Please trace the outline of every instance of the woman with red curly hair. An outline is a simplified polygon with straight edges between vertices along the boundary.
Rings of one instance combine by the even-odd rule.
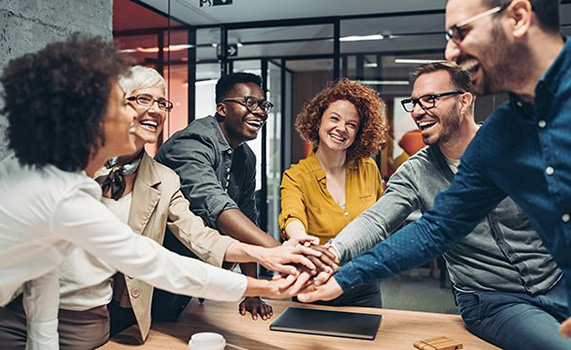
[[[375,203],[383,193],[380,175],[377,165],[370,157],[377,153],[386,131],[386,126],[383,114],[385,105],[375,90],[347,79],[343,79],[328,84],[326,88],[305,104],[302,112],[297,116],[295,127],[303,139],[312,143],[313,151],[308,157],[293,165],[284,174],[281,187],[281,197],[282,211],[279,217],[280,230],[284,239],[295,238],[311,235],[319,238],[321,245],[334,237],[352,220]],[[380,288],[377,284],[364,286],[327,303],[333,305],[381,307]]]

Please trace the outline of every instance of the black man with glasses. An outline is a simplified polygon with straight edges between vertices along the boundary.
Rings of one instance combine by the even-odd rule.
[[[255,155],[246,142],[255,139],[264,125],[273,106],[272,102],[267,101],[263,90],[261,76],[249,73],[235,73],[220,78],[216,85],[216,116],[209,116],[194,121],[184,129],[177,132],[162,145],[156,156],[156,160],[177,172],[181,181],[181,191],[190,203],[191,210],[205,221],[207,225],[242,242],[270,248],[281,244],[257,226],[257,218],[258,214],[254,195],[256,183],[256,162]],[[272,315],[272,307],[258,298],[246,298],[240,305],[240,314],[245,315],[247,310],[255,318],[269,319]],[[178,312],[168,312],[175,315],[184,308],[189,299],[185,297],[172,297],[165,299],[165,305],[171,304]],[[183,254],[187,252],[176,239],[167,234],[164,245],[168,248]],[[257,276],[257,268],[255,264],[241,264],[242,271],[249,276]],[[333,261],[324,256],[320,260],[309,257],[320,269],[325,267],[321,261],[333,266]]]
[[[562,273],[521,210],[511,199],[506,198],[454,247],[444,255],[459,310],[468,329],[476,335],[502,348],[521,349],[528,347],[552,349],[567,349],[569,344],[558,334],[559,322],[565,318],[567,306],[565,289],[561,279]],[[331,243],[344,263],[369,250],[398,230],[410,214],[417,210],[424,213],[431,209],[437,195],[448,187],[457,171],[461,156],[479,128],[474,119],[474,99],[469,74],[453,62],[439,62],[418,66],[411,74],[413,81],[412,98],[402,101],[403,108],[408,111],[420,130],[424,141],[428,146],[407,160],[389,179],[385,193],[375,205],[351,222]],[[541,301],[549,301],[549,306],[541,305]]]
[[[245,141],[254,140],[264,125],[273,106],[265,97],[261,77],[250,73],[235,73],[220,78],[216,85],[216,115],[195,120],[184,129],[177,132],[162,145],[156,156],[156,160],[176,171],[181,180],[181,190],[190,203],[192,211],[203,219],[207,225],[242,242],[269,247],[273,247],[281,244],[257,226],[258,215],[254,195],[256,183],[256,161],[254,153]],[[263,320],[272,316],[272,307],[257,298],[247,298],[240,306],[240,311],[243,315],[248,310],[256,320],[259,315]],[[250,276],[257,276],[257,267],[253,264],[241,264],[243,272]],[[178,308],[184,308],[188,299],[183,297]]]
[[[571,112],[571,41],[560,35],[560,0],[449,0],[446,7],[446,28],[461,28],[459,35],[452,32],[446,47],[445,57],[471,72],[475,94],[509,92],[510,100],[495,111],[487,120],[464,153],[461,166],[450,187],[436,198],[434,208],[416,222],[406,227],[362,256],[346,265],[325,285],[313,292],[297,297],[303,300],[335,296],[361,282],[385,277],[420,264],[450,247],[462,238],[504,198],[509,195],[524,211],[563,273],[563,280],[569,302],[571,294]],[[571,337],[571,320],[567,309],[566,319],[561,325],[560,331],[564,336]],[[441,238],[452,243],[448,248]],[[425,254],[413,253],[420,248]],[[432,243],[419,245],[427,239]],[[493,10],[498,5],[502,10]]]

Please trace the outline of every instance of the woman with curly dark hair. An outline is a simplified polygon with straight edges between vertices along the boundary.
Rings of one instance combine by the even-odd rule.
[[[284,174],[281,187],[281,197],[282,211],[279,217],[279,224],[284,239],[299,238],[309,235],[318,237],[322,244],[333,238],[353,219],[376,202],[382,194],[381,178],[377,165],[370,157],[376,154],[385,135],[386,127],[383,115],[385,106],[376,91],[360,83],[343,79],[336,82],[331,83],[311,100],[305,103],[303,111],[297,116],[295,127],[301,136],[313,145],[313,151],[307,158],[292,166]],[[345,295],[329,303],[333,305],[341,305],[381,307],[379,284],[366,286]]]
[[[112,45],[99,38],[73,35],[68,41],[51,44],[36,53],[25,55],[9,62],[0,80],[4,87],[5,113],[9,121],[8,138],[14,153],[0,162],[0,305],[9,310],[23,304],[27,326],[27,344],[21,344],[6,318],[0,322],[0,327],[8,328],[6,334],[17,338],[2,340],[2,347],[13,349],[59,349],[58,331],[59,265],[77,246],[126,274],[163,289],[178,293],[217,300],[239,300],[243,296],[285,297],[278,287],[283,281],[260,281],[227,271],[169,252],[151,239],[136,234],[100,202],[101,186],[90,177],[112,156],[132,154],[137,150],[134,134],[138,127],[136,111],[117,82],[118,76],[127,73],[128,64]],[[71,330],[69,342],[60,344],[62,348],[93,349],[106,338]],[[102,305],[95,311],[101,318],[107,318],[107,309]],[[85,323],[85,318],[78,318],[75,327]],[[105,333],[105,329],[98,329],[97,334]]]

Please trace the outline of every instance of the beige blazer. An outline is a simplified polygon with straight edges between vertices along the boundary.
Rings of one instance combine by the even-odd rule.
[[[129,215],[128,224],[136,233],[149,237],[162,244],[164,239],[165,230],[167,226],[178,239],[202,260],[214,266],[222,266],[225,253],[230,244],[237,241],[228,236],[224,236],[214,229],[207,227],[201,218],[193,214],[189,208],[189,203],[180,191],[180,184],[179,179],[175,172],[165,166],[158,163],[145,153],[141,162],[134,185],[132,201]],[[146,339],[151,325],[151,307],[153,287],[139,280],[125,276],[125,289],[122,293],[127,293],[139,326],[142,343]]]

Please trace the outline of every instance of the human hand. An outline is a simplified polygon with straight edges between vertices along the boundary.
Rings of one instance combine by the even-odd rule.
[[[571,317],[570,317],[561,324],[560,329],[560,333],[565,337],[571,337]]]
[[[273,310],[271,306],[263,301],[260,297],[246,297],[239,305],[239,313],[244,317],[248,311],[251,315],[253,320],[257,320],[258,314],[263,320],[267,320],[271,318],[273,314]]]
[[[295,246],[301,244],[307,247],[317,251],[322,254],[318,256],[312,255],[308,255],[307,257],[317,268],[316,272],[325,271],[331,273],[338,268],[337,264],[339,260],[333,252],[334,250],[330,248],[326,245],[319,245],[319,238],[309,235],[304,234],[290,239],[283,243],[283,245],[293,245]]]
[[[311,244],[319,244],[319,238],[314,236],[308,235],[300,235],[300,236],[293,238],[291,238],[284,242],[283,245],[288,245],[295,246],[299,244],[305,245],[308,246]]]
[[[330,278],[326,283],[318,286],[314,284],[308,286],[297,295],[298,300],[305,303],[309,303],[314,302],[320,300],[328,301],[336,298],[343,294],[343,290],[336,281],[335,278]]]
[[[244,292],[244,297],[258,296],[279,299],[284,299],[292,297],[289,291],[299,275],[299,273],[295,275],[275,275],[270,281],[246,276],[248,283]]]
[[[318,261],[314,262],[318,269],[317,274],[301,266],[297,266],[298,274],[290,274],[290,276],[281,276],[286,280],[288,285],[292,285],[289,288],[289,293],[293,296],[297,294],[302,290],[305,289],[312,284],[320,285],[326,283],[338,267],[336,263],[338,260],[334,250],[330,246],[324,245],[310,245],[311,248],[324,253],[318,260],[316,257],[307,257],[310,259],[317,259]],[[325,265],[322,261],[323,260],[332,266]]]
[[[318,270],[318,273],[322,272],[326,272],[327,275],[331,275],[333,272],[339,268],[338,264],[339,260],[333,250],[329,245],[324,245],[312,244],[308,247],[322,253],[322,255],[317,258],[312,256],[308,257],[316,266]],[[322,282],[324,282],[328,279],[326,279]]]
[[[321,271],[313,278],[313,282],[317,285],[320,285],[326,283],[333,274],[334,272],[333,270],[337,270],[339,261],[340,261],[339,254],[336,249],[334,249],[333,245],[327,244],[320,247],[324,248],[322,249],[327,249],[328,252],[330,257],[332,256],[335,263],[332,271],[326,271],[328,270]]]
[[[319,261],[319,266],[323,265],[319,260],[323,254],[321,251],[307,247],[301,244],[293,245],[290,244],[271,248],[258,247],[250,249],[252,255],[254,256],[255,260],[268,269],[283,274],[297,274],[298,269],[296,267],[301,267],[311,271],[313,274],[317,273],[318,269],[313,261]]]

